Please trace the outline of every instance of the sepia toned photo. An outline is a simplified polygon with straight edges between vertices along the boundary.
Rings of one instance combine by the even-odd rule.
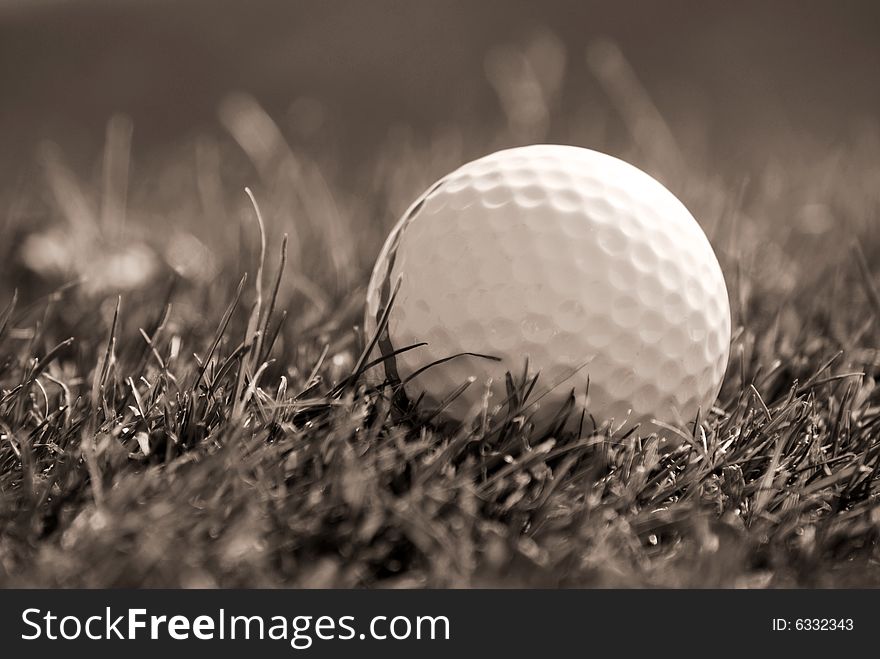
[[[865,589],[880,586],[880,41],[880,5],[873,2],[599,2],[507,0],[0,0],[0,585],[5,589],[724,589]],[[53,622],[16,604],[13,633],[41,639]],[[409,638],[429,628],[414,614],[454,612],[402,608]],[[826,625],[779,614],[772,631]],[[836,630],[853,630],[853,614],[827,610]]]

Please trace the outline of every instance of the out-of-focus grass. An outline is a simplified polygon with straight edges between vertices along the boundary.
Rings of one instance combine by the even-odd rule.
[[[470,158],[503,146],[553,138],[603,149],[605,125],[560,109],[558,87],[568,55],[550,35],[541,34],[522,48],[495,50],[486,60],[487,75],[506,112],[498,126],[457,126],[427,137],[399,130],[367,166],[345,174],[344,147],[316,134],[320,108],[304,106],[296,124],[283,129],[248,95],[231,96],[218,110],[227,135],[202,138],[129,175],[132,126],[122,117],[109,122],[105,157],[97,174],[68,171],[62,154],[48,146],[41,155],[47,182],[6,209],[0,223],[0,583],[10,586],[878,586],[880,433],[879,269],[880,139],[867,128],[861,142],[838,150],[766,155],[760,168],[735,178],[712,166],[712,154],[682,148],[676,137],[683,127],[666,125],[613,43],[595,44],[588,53],[589,67],[606,91],[612,112],[631,132],[630,149],[617,154],[655,174],[685,201],[710,235],[728,280],[735,327],[729,370],[717,405],[691,441],[668,453],[651,437],[597,435],[535,437],[512,410],[501,410],[494,423],[440,430],[393,418],[389,391],[373,391],[350,376],[360,353],[359,325],[366,277],[386,231],[411,199],[432,180]],[[250,181],[266,222],[263,236],[241,184]]]

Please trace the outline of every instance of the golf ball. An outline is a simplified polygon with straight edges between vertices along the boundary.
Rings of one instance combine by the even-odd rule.
[[[585,148],[554,145],[533,145],[498,152],[466,164],[438,181],[411,206],[391,232],[377,260],[368,289],[364,331],[369,342],[388,315],[371,357],[385,360],[371,370],[376,378],[398,385],[398,391],[427,411],[449,420],[468,421],[485,408],[491,411],[511,406],[508,372],[521,399],[530,377],[537,377],[520,412],[538,427],[560,420],[563,409],[579,420],[583,409],[596,424],[610,423],[616,430],[639,424],[640,435],[692,424],[701,409],[704,418],[719,392],[728,359],[731,321],[727,290],[719,263],[704,232],[684,205],[656,179],[622,160]]]

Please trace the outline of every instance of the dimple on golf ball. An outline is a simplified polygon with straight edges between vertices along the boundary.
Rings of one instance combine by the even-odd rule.
[[[448,420],[467,421],[486,408],[490,411],[512,405],[506,374],[519,383],[538,376],[519,412],[538,427],[555,421],[563,411],[584,410],[599,425],[607,423],[618,429],[639,424],[641,435],[671,426],[686,428],[701,411],[704,418],[718,394],[728,359],[731,323],[728,296],[721,268],[704,232],[684,205],[658,181],[625,161],[594,151],[572,146],[536,145],[501,151],[468,163],[438,181],[409,208],[390,234],[377,260],[368,289],[365,318],[366,339],[373,338],[393,296],[385,325],[371,357],[386,359],[372,370],[376,377],[396,384],[408,399]]]

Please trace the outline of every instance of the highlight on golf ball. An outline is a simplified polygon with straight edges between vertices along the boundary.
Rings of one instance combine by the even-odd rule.
[[[570,419],[585,417],[621,430],[638,425],[640,434],[690,428],[699,417],[705,418],[718,394],[727,365],[731,330],[730,308],[724,276],[708,239],[688,209],[656,179],[622,160],[584,148],[555,145],[534,145],[497,152],[464,165],[435,183],[410,207],[390,233],[376,263],[368,288],[364,325],[366,341],[373,341],[372,359],[382,361],[369,372],[374,382],[387,381],[404,400],[441,419],[463,422],[480,414],[521,404],[521,415],[537,427],[547,427],[568,410]]]

